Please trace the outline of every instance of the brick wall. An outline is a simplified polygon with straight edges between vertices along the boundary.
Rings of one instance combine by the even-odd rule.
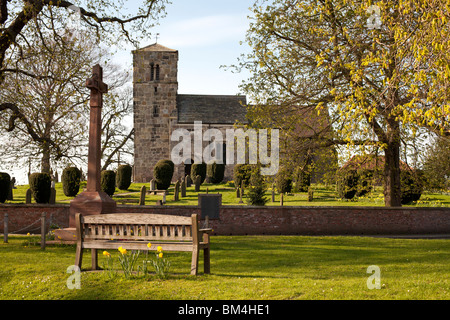
[[[372,207],[274,207],[222,206],[220,212],[220,219],[209,221],[216,235],[237,235],[256,234],[279,235],[362,235],[391,234],[450,234],[450,208],[394,208]],[[39,220],[42,212],[46,212],[47,221],[67,228],[69,217],[69,205],[46,206],[42,205],[0,205],[0,233],[3,232],[4,212],[9,214],[9,231],[11,232],[22,229],[21,233],[39,233]],[[119,206],[117,210],[124,213],[149,213],[179,215],[189,216],[193,213],[201,214],[200,208],[196,206]]]

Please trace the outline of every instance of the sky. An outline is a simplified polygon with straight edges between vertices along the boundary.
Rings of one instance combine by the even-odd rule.
[[[155,27],[152,34],[160,33],[157,42],[162,45],[179,51],[178,74],[179,89],[178,94],[228,94],[232,95],[240,93],[239,85],[249,77],[248,73],[234,73],[219,66],[236,64],[239,56],[249,51],[248,47],[245,43],[245,35],[249,25],[248,15],[254,0],[229,0],[225,1],[211,0],[173,0],[166,8],[167,16],[160,21],[160,25]],[[122,64],[131,67],[132,63],[131,47],[117,54],[116,59]],[[156,37],[141,42],[141,48],[156,42]]]

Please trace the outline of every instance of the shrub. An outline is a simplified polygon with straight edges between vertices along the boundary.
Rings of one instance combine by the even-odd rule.
[[[175,165],[174,165],[173,161],[172,161],[169,159],[165,159],[158,161],[157,165],[158,164],[160,164],[164,163],[168,164],[171,168],[172,176],[173,174],[175,169]]]
[[[122,165],[118,167],[116,177],[116,185],[118,189],[123,190],[127,190],[131,184],[132,174],[132,168],[131,166],[127,164],[128,165]]]
[[[42,204],[49,203],[51,194],[51,176],[47,173],[32,173],[29,178],[29,184],[33,197],[37,203]]]
[[[74,167],[69,167],[65,169],[64,169],[61,177],[63,189],[64,194],[69,197],[74,197],[78,194],[80,187],[81,176],[81,172],[78,168]]]
[[[0,173],[0,203],[5,203],[6,199],[7,200],[10,190],[10,183],[11,179],[9,174],[7,173]]]
[[[212,183],[217,184],[215,183],[220,183],[223,181],[224,177],[225,168],[225,164],[219,164],[215,162],[212,163],[207,165],[207,175],[210,179]]]
[[[372,184],[373,178],[373,170],[372,170],[364,169],[366,170],[362,170],[358,171],[358,180],[356,196],[361,197],[365,195],[371,191],[372,190],[373,182]]]
[[[170,163],[168,161],[162,160],[163,161],[158,161],[158,162],[155,166],[153,171],[157,189],[160,190],[167,190],[170,186],[174,170]]]
[[[310,187],[311,183],[311,175],[308,171],[304,170],[298,169],[296,173],[296,178],[294,191],[299,192],[308,192],[308,188]]]
[[[276,176],[275,180],[275,184],[278,192],[281,193],[287,193],[291,192],[292,188],[292,180],[290,172],[287,170],[280,170]]]
[[[256,206],[264,206],[269,200],[265,195],[267,189],[263,178],[260,172],[259,168],[257,168],[251,172],[250,185],[248,189],[247,195],[247,199],[248,204]]]
[[[340,198],[351,199],[355,196],[357,192],[358,182],[358,174],[356,170],[346,170],[343,172],[341,172],[337,182],[337,190]]]
[[[115,192],[116,179],[116,175],[114,171],[110,170],[103,170],[101,173],[101,190],[107,194],[107,195],[112,196]]]
[[[251,174],[252,170],[252,166],[247,164],[236,164],[234,168],[234,182],[236,187],[240,187],[242,181],[244,182],[244,186],[248,186],[250,182]]]
[[[197,175],[200,175],[201,177],[201,184],[205,181],[206,177],[206,171],[207,167],[205,163],[193,163],[191,167],[191,177],[194,182]]]
[[[423,183],[420,178],[415,172],[408,170],[402,170],[400,174],[401,190],[402,197],[401,204],[407,204],[420,199],[423,189]]]

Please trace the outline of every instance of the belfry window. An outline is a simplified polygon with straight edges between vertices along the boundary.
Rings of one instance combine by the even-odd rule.
[[[159,115],[159,107],[156,105],[154,105],[153,108],[153,115],[154,117],[158,117]]]
[[[156,81],[159,81],[160,79],[160,66],[158,65],[156,65]]]
[[[150,81],[153,81],[154,79],[155,72],[155,68],[153,63],[151,63],[150,68]]]

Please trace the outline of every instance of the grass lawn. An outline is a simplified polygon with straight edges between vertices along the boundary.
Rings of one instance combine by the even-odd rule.
[[[44,299],[82,299],[86,300],[135,299],[237,300],[324,299],[409,299],[428,300],[450,299],[450,240],[416,240],[352,237],[255,236],[212,236],[211,261],[211,275],[204,275],[201,262],[199,277],[190,276],[190,255],[186,253],[168,253],[164,256],[171,261],[172,269],[168,279],[162,280],[153,276],[135,275],[127,280],[121,272],[110,278],[108,272],[82,272],[81,277],[81,289],[69,290],[66,285],[69,275],[66,271],[75,261],[75,246],[50,246],[44,251],[31,243],[40,241],[32,236],[11,236],[8,244],[0,243],[0,300],[21,299],[39,300]],[[367,273],[367,267],[377,265],[381,272],[381,289],[368,290],[367,280],[372,275]],[[90,255],[88,251],[84,256],[83,269],[90,268]],[[100,252],[99,259],[100,267],[107,260]],[[111,252],[116,262],[115,267],[119,268],[117,260],[118,252]]]
[[[285,195],[283,201],[285,206],[384,206],[384,200],[381,187],[377,187],[371,192],[367,196],[350,201],[339,199],[334,186],[317,185],[313,185],[314,193],[314,201],[309,203],[307,193],[300,193]],[[229,183],[225,183],[214,185],[205,183],[201,187],[200,193],[206,193],[207,189],[209,193],[222,193],[222,205],[240,205],[233,185]],[[419,201],[412,203],[406,206],[423,207],[450,207],[450,194],[446,193],[429,193],[425,192]],[[140,188],[145,184],[148,188],[148,183],[133,183],[128,190],[120,190],[116,189],[113,199],[119,202],[132,200],[126,204],[138,204]],[[180,201],[173,201],[173,185],[169,190],[169,195],[166,197],[167,205],[197,205],[198,201],[197,192],[194,191],[194,186],[187,188],[187,198],[180,198]],[[18,186],[14,191],[14,201],[7,201],[7,203],[25,203],[25,195],[28,188],[28,184],[23,186]],[[57,203],[68,203],[73,199],[64,195],[61,182],[55,185]],[[162,199],[162,195],[146,195],[146,204],[151,205]],[[275,202],[268,201],[267,206],[280,206],[280,194],[275,194]],[[267,194],[267,198],[272,199],[270,190]],[[245,196],[241,205],[247,205]],[[87,184],[84,181],[81,190]]]

